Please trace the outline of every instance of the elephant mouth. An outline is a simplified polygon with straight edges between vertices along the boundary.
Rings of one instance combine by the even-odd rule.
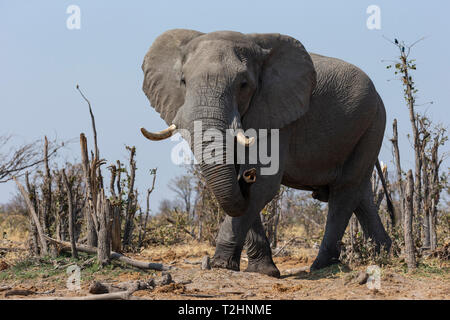
[[[250,195],[250,186],[256,182],[256,168],[244,169],[241,165],[237,164],[235,167],[236,172],[238,181],[242,195],[247,199]]]

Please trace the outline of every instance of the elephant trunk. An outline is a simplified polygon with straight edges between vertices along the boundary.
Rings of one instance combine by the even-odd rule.
[[[209,187],[212,191],[224,211],[230,216],[235,217],[243,215],[247,210],[249,203],[249,189],[251,183],[247,183],[242,179],[238,179],[239,167],[233,163],[226,163],[227,156],[226,131],[229,127],[228,115],[226,113],[226,108],[220,107],[215,108],[210,106],[206,107],[196,106],[196,114],[204,116],[195,117],[193,123],[200,122],[202,129],[202,138],[205,131],[212,129],[216,130],[222,134],[223,141],[204,141],[194,138],[193,145],[194,153],[201,151],[203,156],[208,154],[204,152],[206,147],[210,150],[214,149],[218,150],[222,150],[221,157],[222,161],[209,162],[203,157],[200,163],[200,167]],[[210,116],[204,117],[205,112]],[[213,110],[218,112],[211,112]],[[201,112],[202,108],[204,112]]]
[[[216,165],[203,164],[201,167],[208,184],[222,208],[227,214],[233,217],[237,217],[243,215],[246,211],[248,207],[248,196],[246,199],[244,196],[240,186],[243,184],[238,181],[234,165],[226,164],[220,165],[214,164]]]

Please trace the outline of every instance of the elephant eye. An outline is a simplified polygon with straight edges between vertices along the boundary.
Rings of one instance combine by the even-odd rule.
[[[184,75],[182,75],[180,81],[181,84],[185,86],[186,85],[186,81],[185,80]]]
[[[240,87],[242,89],[243,89],[247,88],[248,84],[248,82],[244,80],[241,84]]]

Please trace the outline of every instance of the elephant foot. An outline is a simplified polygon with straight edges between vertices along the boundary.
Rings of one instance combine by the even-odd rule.
[[[263,274],[273,277],[278,278],[280,278],[280,272],[276,266],[273,262],[271,258],[270,257],[270,261],[267,259],[257,261],[249,259],[248,268],[244,271],[247,272],[251,272]]]
[[[334,255],[328,254],[324,252],[319,252],[319,253],[312,265],[311,264],[310,270],[312,271],[321,269],[327,267],[331,265],[340,263],[339,258]]]
[[[215,253],[215,254],[211,260],[211,267],[214,268],[218,268],[227,269],[235,271],[240,271],[240,258],[241,257],[237,258],[234,256],[226,256]]]

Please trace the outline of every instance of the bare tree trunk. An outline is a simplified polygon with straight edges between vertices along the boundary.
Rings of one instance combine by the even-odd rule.
[[[112,219],[111,236],[112,250],[117,252],[121,252],[121,222],[120,211],[120,207],[116,205],[115,205],[113,206],[112,207]]]
[[[40,223],[39,219],[31,202],[29,196],[22,185],[18,182],[18,181],[15,177],[13,178],[27,205],[29,211],[38,231],[39,238],[41,246],[41,254],[43,255],[47,255],[48,253],[48,249],[47,242],[46,240],[44,231]]]
[[[142,212],[142,208],[139,209],[138,228],[139,229],[138,236],[138,247],[141,247],[142,238],[143,228],[144,221],[143,217],[144,213]]]
[[[80,144],[81,148],[82,164],[84,173],[86,188],[86,197],[88,200],[86,206],[85,216],[86,216],[87,233],[88,245],[92,247],[97,247],[97,231],[98,229],[96,221],[95,205],[96,205],[95,181],[93,181],[91,174],[92,173],[91,169],[89,165],[89,160],[87,148],[87,141],[85,136],[82,132],[80,135]]]
[[[144,218],[144,222],[142,230],[142,239],[141,237],[139,246],[141,247],[143,243],[143,241],[145,241],[147,230],[147,225],[149,216],[149,212],[147,210]]]
[[[43,224],[42,227],[45,233],[49,233],[50,218],[51,214],[52,196],[52,187],[51,189],[52,181],[48,160],[48,141],[46,135],[44,138],[44,160],[45,170],[44,181],[42,189],[43,197],[43,203],[42,220]]]
[[[200,241],[202,240],[203,228],[202,218],[203,212],[198,215],[198,229],[197,240]]]
[[[441,188],[439,174],[437,180],[434,174],[429,172],[438,172],[438,168],[434,171],[435,164],[439,165],[441,160],[437,159],[437,148],[445,142],[446,138],[442,139],[446,129],[435,126],[434,139],[434,144],[431,150],[431,167],[429,161],[429,157],[424,153],[429,151],[427,147],[431,133],[429,130],[430,126],[430,120],[425,116],[421,116],[415,112],[415,94],[417,90],[415,86],[413,78],[410,74],[409,70],[416,70],[415,59],[409,59],[410,49],[423,38],[408,46],[403,42],[399,42],[396,38],[393,43],[397,46],[400,52],[399,62],[388,66],[388,68],[395,66],[395,74],[400,73],[402,82],[404,89],[404,95],[409,112],[409,116],[412,129],[412,136],[415,158],[414,186],[413,203],[414,216],[413,216],[416,234],[422,237],[424,248],[429,244],[431,247],[435,246],[432,239],[435,233],[435,222],[435,218],[431,217],[437,205]],[[422,205],[424,209],[424,214],[422,214]],[[396,132],[396,122],[394,127]]]
[[[33,219],[31,217],[30,222],[30,235],[31,247],[32,255],[37,256],[39,255],[39,246],[37,229],[35,223]]]
[[[439,159],[438,153],[438,149],[441,142],[440,132],[438,135],[434,137],[434,141],[433,146],[431,150],[431,177],[430,181],[431,185],[430,196],[431,200],[430,209],[429,221],[430,237],[430,249],[435,250],[437,246],[436,222],[437,216],[437,206],[439,202],[440,198],[440,185],[439,168],[442,162],[442,159]]]
[[[152,187],[147,190],[146,205],[146,211],[145,216],[144,223],[141,229],[142,230],[142,234],[140,230],[139,237],[139,247],[141,247],[146,235],[147,229],[146,229],[149,216],[150,212],[149,204],[149,200],[150,196],[153,191],[155,187],[156,175],[156,169],[154,169],[153,173],[154,177],[153,175]]]
[[[402,174],[399,149],[398,142],[397,119],[394,119],[393,124],[393,137],[391,141],[393,145],[395,161],[397,178],[397,182],[399,190],[400,206],[400,221],[404,221],[405,199],[404,185],[403,184]]]
[[[66,189],[68,201],[68,210],[69,230],[69,234],[71,246],[71,253],[73,258],[78,259],[78,255],[76,247],[76,243],[74,235],[74,221],[73,200],[72,191],[68,180],[64,169],[62,169],[62,176],[64,184]]]
[[[40,255],[39,254],[39,250],[38,233],[36,225],[33,218],[32,218],[30,213],[30,235],[32,247],[32,254],[36,256]],[[34,209],[37,210],[36,195],[34,194],[34,190],[31,186],[30,182],[29,181],[29,176],[28,172],[26,172],[25,177],[27,190],[30,197],[30,202],[31,202]]]
[[[418,229],[417,231],[420,235],[422,211],[422,181],[421,177],[422,173],[422,163],[421,150],[423,145],[420,140],[420,133],[418,127],[418,117],[414,109],[415,103],[415,98],[414,94],[413,81],[409,74],[409,68],[407,57],[407,53],[402,49],[400,59],[401,59],[403,79],[405,90],[405,97],[408,107],[413,136],[413,143],[415,158],[414,190],[414,200],[413,198],[414,206],[414,218]]]
[[[118,161],[119,171],[115,165],[111,165],[109,168],[111,173],[110,186],[110,191],[112,196],[111,211],[111,220],[112,218],[111,227],[111,242],[112,250],[117,252],[121,252],[121,201],[120,178],[120,161]],[[116,177],[118,178],[117,185],[118,190],[118,194],[116,194],[115,185]]]
[[[87,244],[92,247],[96,247],[97,245],[97,234],[90,210],[89,206],[87,203],[84,211],[86,223],[87,237]]]
[[[421,153],[423,161],[422,169],[423,189],[423,210],[422,231],[422,247],[429,249],[430,247],[430,217],[429,219],[430,213],[430,203],[429,180],[429,170],[428,172],[429,165],[428,160],[423,149]]]
[[[404,218],[405,218],[404,225],[405,254],[405,259],[407,263],[408,267],[410,271],[416,268],[416,264],[414,242],[412,225],[414,210],[414,204],[413,200],[414,194],[414,182],[411,169],[407,174],[407,179],[406,208]]]
[[[90,102],[77,85],[76,88],[80,93],[82,97],[88,104],[94,140],[95,151],[95,155],[92,156],[93,160],[89,161],[87,149],[87,141],[85,136],[82,132],[80,135],[80,140],[83,170],[85,175],[88,203],[88,213],[90,217],[87,219],[88,231],[88,244],[92,246],[97,246],[98,234],[100,228],[98,218],[98,213],[96,210],[98,191],[103,188],[103,180],[100,168],[104,161],[100,159],[99,150],[97,140],[97,135],[95,119]]]
[[[55,211],[55,235],[58,240],[62,240],[61,233],[61,218],[60,213],[59,211]]]
[[[431,250],[435,250],[437,246],[437,242],[436,225],[436,219],[437,209],[435,204],[435,200],[433,197],[431,200],[431,208],[429,218],[430,239],[430,248]]]
[[[73,195],[74,207],[74,236],[75,242],[78,242],[80,235],[82,227],[82,225],[81,221],[84,221],[84,219],[79,219],[80,217],[83,218],[83,212],[85,205],[84,206],[85,200],[85,198],[81,196],[81,202],[80,199],[80,195],[76,189]]]
[[[131,244],[131,239],[132,235],[134,218],[135,214],[135,209],[136,209],[134,205],[135,199],[134,187],[135,177],[136,164],[134,158],[136,150],[135,147],[127,147],[130,152],[130,163],[129,161],[130,173],[128,187],[127,203],[126,212],[124,232],[123,240],[122,244],[124,248]]]
[[[55,202],[54,209],[55,216],[56,238],[65,241],[66,229],[65,217],[66,213],[65,211],[66,207],[64,204],[66,200],[65,196],[68,194],[64,190],[64,180],[61,171],[54,171],[53,174],[56,186],[56,189],[52,196],[52,201]]]
[[[110,243],[109,245],[110,237],[108,234],[110,217],[110,202],[106,198],[102,189],[97,200],[97,211],[99,223],[98,240],[97,254],[97,258],[100,264],[104,266],[109,263],[110,255]]]

